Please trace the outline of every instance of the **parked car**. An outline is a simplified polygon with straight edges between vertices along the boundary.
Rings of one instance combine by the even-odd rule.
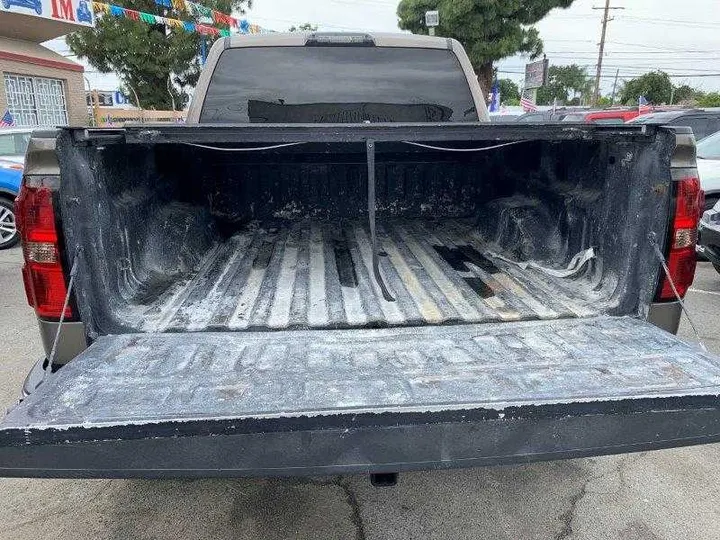
[[[549,123],[562,121],[567,116],[570,114],[582,114],[584,110],[576,108],[568,108],[562,107],[554,110],[550,109],[546,110],[528,112],[521,115],[517,120],[518,122],[529,123]]]
[[[37,15],[42,15],[42,4],[41,0],[2,0],[2,4],[4,9],[8,10],[12,6],[16,6],[31,9],[35,11]]]
[[[9,248],[15,245],[19,240],[19,235],[17,231],[15,214],[14,209],[14,201],[19,191],[22,177],[23,165],[10,160],[0,159],[0,250]]]
[[[27,296],[36,313],[46,354],[33,368],[24,386],[25,398],[0,422],[0,475],[66,477],[244,476],[379,473],[534,461],[646,450],[720,441],[719,358],[677,337],[682,298],[693,280],[700,199],[692,132],[687,127],[635,126],[492,124],[471,62],[457,40],[416,35],[296,33],[229,37],[213,44],[190,105],[186,124],[140,124],[119,129],[58,128],[33,133],[18,206]]]
[[[0,160],[12,161],[23,165],[27,148],[32,132],[32,128],[2,128],[0,131]]]
[[[713,264],[716,271],[720,274],[720,200],[710,209],[705,211],[699,225],[699,230],[698,253],[702,255]]]
[[[631,122],[633,123],[678,126],[688,126],[693,130],[696,140],[700,140],[715,132],[720,131],[720,109],[691,109],[687,110],[670,110],[652,113],[635,118]]]
[[[614,108],[599,110],[591,110],[584,112],[568,114],[561,120],[564,122],[574,122],[604,124],[621,124],[636,118],[640,115],[647,114],[636,107],[631,108]]]
[[[701,186],[705,192],[706,209],[711,209],[720,198],[720,131],[719,131],[701,140],[697,144],[697,164]]]
[[[509,123],[516,122],[521,115],[517,114],[490,114],[490,121],[493,123]]]

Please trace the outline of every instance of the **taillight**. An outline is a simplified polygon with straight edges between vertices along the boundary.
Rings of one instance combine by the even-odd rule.
[[[60,318],[67,293],[66,281],[60,257],[59,242],[53,205],[53,190],[57,188],[58,182],[57,177],[40,177],[26,176],[15,204],[16,218],[21,237],[25,262],[23,269],[23,279],[29,304],[34,307],[37,315],[44,318]],[[73,317],[72,310],[69,305],[65,311],[65,318]]]
[[[675,213],[670,233],[667,263],[670,275],[679,295],[683,298],[693,281],[696,267],[696,247],[699,217],[703,210],[703,195],[698,178],[686,178],[676,182],[676,196]],[[664,276],[659,295],[659,300],[672,300],[676,298],[668,277]]]

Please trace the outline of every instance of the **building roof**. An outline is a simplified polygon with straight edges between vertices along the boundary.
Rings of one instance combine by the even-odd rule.
[[[0,59],[8,60],[65,70],[82,72],[84,69],[82,65],[71,60],[39,44],[29,41],[0,37]]]

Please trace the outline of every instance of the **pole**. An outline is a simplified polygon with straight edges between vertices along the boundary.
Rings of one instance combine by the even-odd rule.
[[[611,20],[609,17],[609,11],[612,9],[626,9],[623,7],[610,7],[610,0],[606,0],[604,8],[598,8],[594,7],[591,9],[603,9],[603,15],[601,35],[601,39],[599,45],[599,50],[596,76],[594,93],[593,94],[592,104],[596,105],[599,98],[600,88],[600,82],[602,70],[602,64],[604,52],[607,24]]]
[[[615,105],[615,100],[617,84],[619,75],[619,68],[618,68],[615,76],[613,85],[611,101],[611,105]]]
[[[435,36],[435,27],[432,27],[432,26],[428,28],[429,35],[431,36]]]
[[[669,105],[671,105],[673,104],[675,88],[673,85],[671,88],[670,100]]]
[[[99,106],[99,96],[98,92],[95,88],[92,92],[93,113],[94,121],[94,126],[99,126],[103,123],[100,115]]]
[[[610,6],[610,0],[606,0],[603,15],[601,35],[598,58],[596,76],[594,93],[593,94],[593,105],[597,105],[600,88],[600,82],[602,70],[602,61],[603,59],[606,31]]]

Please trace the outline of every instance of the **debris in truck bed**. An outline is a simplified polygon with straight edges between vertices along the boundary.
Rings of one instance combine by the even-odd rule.
[[[387,302],[372,276],[372,251],[366,222],[362,220],[329,223],[317,221],[254,223],[211,251],[194,276],[172,286],[160,297],[146,305],[124,312],[129,324],[145,331],[371,327],[422,324],[464,323],[561,318],[597,315],[610,307],[611,287],[594,290],[596,283],[591,267],[577,263],[574,280],[564,280],[529,267],[523,268],[504,259],[492,261],[490,252],[469,220],[422,220],[398,219],[379,223],[378,234],[381,268],[396,302]]]

